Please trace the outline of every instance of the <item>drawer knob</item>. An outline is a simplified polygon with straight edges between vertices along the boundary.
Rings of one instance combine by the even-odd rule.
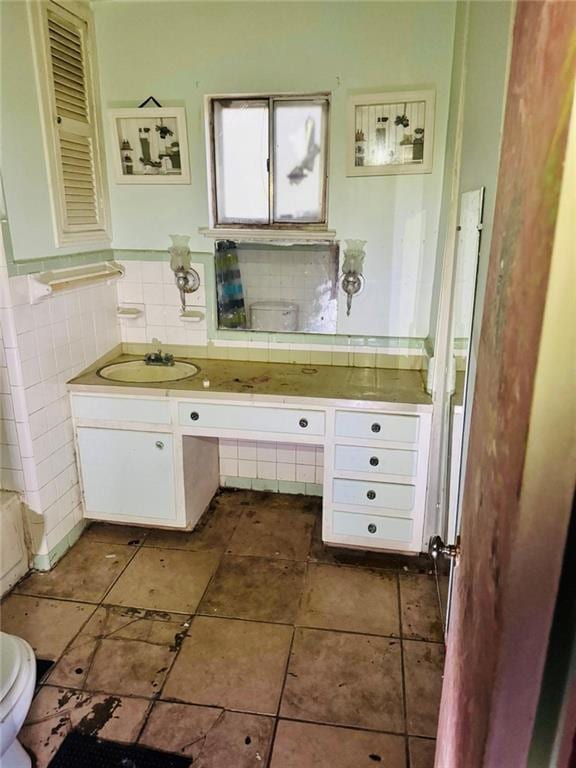
[[[375,467],[379,465],[379,461],[378,457],[374,456],[372,456],[369,461],[370,465]]]
[[[305,418],[301,418],[299,421],[299,426],[302,428],[304,428],[308,427],[308,420]]]
[[[155,444],[157,448],[161,450],[164,448],[164,444],[162,441],[158,440]]]
[[[381,429],[381,425],[378,423],[373,423],[371,427],[371,431],[374,433],[379,433]]]
[[[372,534],[376,533],[377,529],[377,528],[376,524],[372,523],[371,522],[368,526],[368,532]]]
[[[199,415],[198,412],[193,411],[190,415],[190,419],[193,421],[197,421],[199,419]]]
[[[369,500],[374,500],[376,497],[376,492],[372,490],[369,490],[366,495]]]

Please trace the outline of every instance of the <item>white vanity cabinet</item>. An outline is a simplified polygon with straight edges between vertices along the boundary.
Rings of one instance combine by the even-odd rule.
[[[88,517],[111,521],[133,519],[144,522],[166,525],[177,524],[174,463],[174,437],[170,434],[107,428],[79,427],[77,431],[77,446],[79,455],[85,510]]]
[[[324,447],[323,512],[323,538],[326,543],[340,546],[413,552],[421,552],[425,505],[431,414],[430,406],[297,398],[211,394],[164,392],[159,397],[146,397],[141,388],[131,396],[126,393],[101,395],[93,388],[85,393],[76,391],[71,394],[78,458],[87,518],[177,528],[192,528],[209,503],[219,484],[218,438],[228,438],[317,445]]]

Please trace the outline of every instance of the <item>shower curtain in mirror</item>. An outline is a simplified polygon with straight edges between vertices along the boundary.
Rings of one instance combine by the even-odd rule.
[[[224,328],[239,329],[246,328],[247,322],[243,287],[236,245],[234,242],[226,240],[217,242],[215,260],[218,306],[219,326]]]

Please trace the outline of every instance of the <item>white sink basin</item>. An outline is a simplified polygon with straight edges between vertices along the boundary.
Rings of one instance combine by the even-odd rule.
[[[99,370],[98,375],[106,380],[129,383],[151,383],[172,382],[190,378],[198,373],[199,369],[195,364],[179,361],[175,361],[173,365],[153,365],[147,364],[142,360],[137,360],[109,364]]]

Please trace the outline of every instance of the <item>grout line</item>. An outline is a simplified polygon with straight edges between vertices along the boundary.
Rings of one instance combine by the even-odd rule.
[[[272,758],[280,715],[280,711],[286,686],[289,667],[291,661],[296,631],[296,627],[292,625],[292,633],[288,650],[282,683],[280,689],[276,713],[274,717],[274,723],[273,730],[270,742],[269,755],[267,765],[271,765]]]
[[[399,625],[401,640],[400,644],[401,666],[402,701],[404,721],[405,748],[406,767],[410,768],[410,760],[408,734],[408,726],[407,703],[406,693],[405,668],[403,637],[402,604],[400,584],[400,580],[398,575],[397,580],[397,599],[399,619]]]

